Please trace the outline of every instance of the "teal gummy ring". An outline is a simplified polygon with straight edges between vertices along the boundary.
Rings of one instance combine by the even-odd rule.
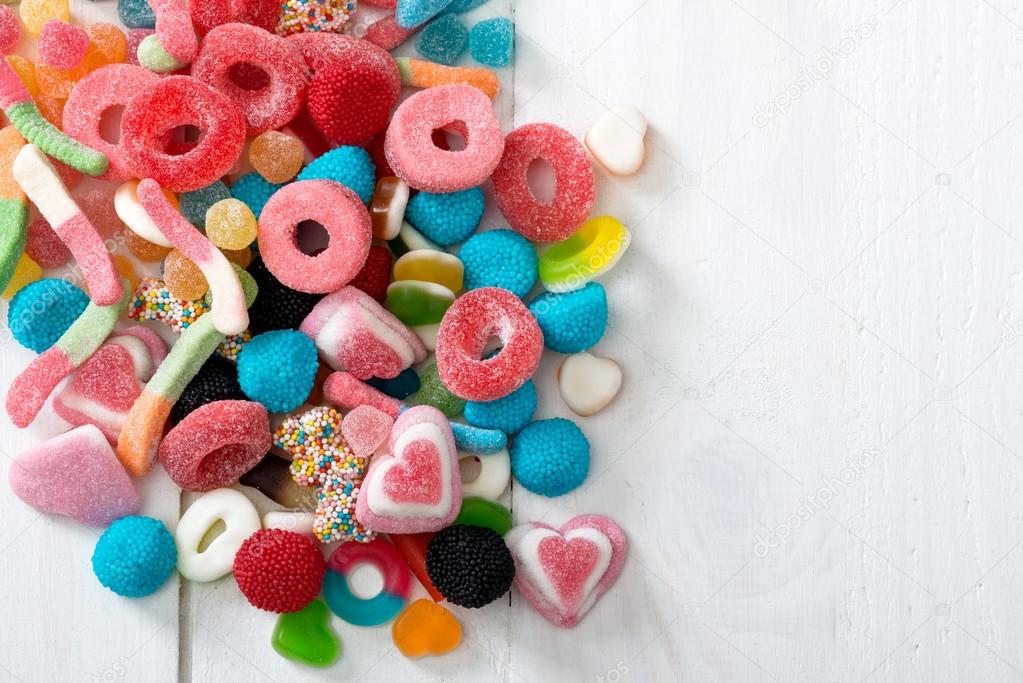
[[[347,622],[359,626],[377,626],[387,623],[398,615],[406,604],[411,586],[407,565],[394,546],[379,537],[368,543],[347,542],[334,551],[329,560],[323,586],[323,597],[333,613]],[[382,573],[384,581],[382,591],[372,598],[360,598],[351,591],[348,581],[348,574],[359,564],[371,564]]]

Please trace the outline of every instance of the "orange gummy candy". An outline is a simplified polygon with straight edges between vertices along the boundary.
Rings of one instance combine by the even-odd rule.
[[[14,179],[11,169],[15,158],[26,143],[14,126],[10,125],[0,130],[0,199],[12,199],[24,202],[28,199],[20,186]]]
[[[139,278],[137,274],[133,263],[128,257],[122,254],[116,254],[112,256],[115,267],[122,277],[128,280],[132,291],[136,289],[139,283]]]
[[[392,624],[392,638],[399,651],[406,657],[413,658],[429,655],[442,655],[452,651],[460,644],[462,636],[461,626],[455,617],[447,608],[428,599],[419,599],[406,606]]]
[[[172,248],[159,245],[146,240],[130,230],[126,230],[124,233],[125,244],[134,256],[142,261],[149,262],[162,261],[172,250]]]
[[[300,172],[305,159],[305,148],[298,138],[274,130],[263,132],[251,141],[248,153],[249,160],[255,170],[269,183],[280,184],[290,181]]]
[[[176,298],[191,301],[202,298],[209,289],[207,281],[199,267],[192,261],[188,259],[177,249],[173,249],[167,256],[164,262],[163,273],[166,286],[170,294]]]
[[[239,266],[240,268],[245,269],[250,265],[253,259],[253,254],[251,249],[247,247],[235,250],[225,249],[221,249],[222,252],[229,261]]]
[[[61,130],[62,126],[63,112],[65,100],[47,96],[48,95],[40,94],[34,98],[38,109],[44,118],[55,127]]]
[[[40,93],[36,78],[35,71],[35,64],[27,59],[19,55],[8,55],[7,59],[9,63],[15,71],[23,83],[30,94],[34,96]]]

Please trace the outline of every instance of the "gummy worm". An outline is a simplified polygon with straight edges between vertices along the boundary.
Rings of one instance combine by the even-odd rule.
[[[232,264],[227,259],[213,244],[176,210],[163,193],[158,183],[150,178],[141,181],[137,189],[138,198],[146,212],[164,235],[183,255],[197,265],[208,282],[213,302],[211,313],[212,322],[217,331],[227,336],[239,335],[247,328],[249,321],[244,292]]]
[[[117,456],[128,471],[137,476],[144,476],[151,471],[163,433],[164,425],[171,410],[185,388],[204,363],[224,340],[225,336],[214,327],[212,314],[202,316],[185,330],[167,355],[132,406],[119,436],[117,447]],[[236,267],[246,306],[251,305],[258,291],[255,282],[247,272]]]
[[[499,78],[494,71],[481,67],[451,67],[427,61],[408,58],[395,58],[401,77],[402,85],[421,88],[427,88],[440,85],[465,84],[475,87],[491,98],[495,97],[500,89]]]
[[[26,143],[12,127],[0,132],[3,137],[1,144],[9,143],[0,154],[0,292],[7,287],[25,247],[27,236],[28,209],[26,196],[14,180],[11,165],[18,152]],[[8,142],[7,138],[12,136],[13,140]]]
[[[19,428],[27,427],[36,417],[50,394],[59,383],[92,356],[113,330],[120,315],[127,306],[131,296],[131,288],[124,279],[122,297],[118,302],[105,306],[92,301],[55,344],[37,357],[13,380],[7,393],[6,408],[12,422]]]
[[[122,298],[124,291],[121,278],[102,238],[68,192],[56,171],[39,148],[32,144],[27,144],[19,152],[13,164],[13,175],[18,183],[72,253],[83,273],[90,296],[99,306],[108,306],[116,303]]]
[[[0,106],[22,136],[51,156],[78,170],[91,176],[99,176],[106,172],[108,165],[108,159],[105,155],[74,140],[45,120],[17,73],[7,60],[0,60]]]

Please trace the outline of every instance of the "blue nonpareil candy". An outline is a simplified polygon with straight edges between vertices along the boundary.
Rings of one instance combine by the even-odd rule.
[[[462,242],[469,238],[478,227],[485,209],[485,200],[483,192],[478,186],[457,192],[437,194],[425,192],[419,192],[411,199],[406,208],[405,218],[426,237],[439,245],[446,247]]]
[[[463,261],[464,275],[464,286],[466,290],[492,286],[506,289],[521,297],[529,293],[536,281],[538,272],[538,259],[534,246],[521,235],[511,230],[503,229],[483,232],[474,235],[463,244],[457,256]]]
[[[269,184],[259,173],[253,172],[240,177],[231,188],[231,196],[245,203],[258,219],[265,205],[273,194],[284,185]]]
[[[343,146],[332,150],[314,160],[302,170],[296,179],[301,180],[328,179],[340,183],[354,191],[367,206],[372,199],[375,186],[375,167],[369,154],[363,148],[351,146]]]
[[[599,283],[590,282],[582,289],[566,293],[545,293],[534,299],[529,305],[529,310],[536,318],[543,333],[545,346],[554,351],[567,354],[577,353],[592,348],[602,337],[608,324],[608,306],[605,290]]]

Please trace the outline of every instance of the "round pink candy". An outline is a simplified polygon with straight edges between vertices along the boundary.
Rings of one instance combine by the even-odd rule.
[[[413,188],[433,193],[450,193],[478,186],[491,174],[500,162],[505,143],[490,100],[477,88],[462,84],[433,87],[416,93],[399,106],[393,116],[385,138],[385,155],[394,173]],[[432,138],[434,130],[445,129],[458,133],[465,140],[465,148],[458,152],[438,148]]]
[[[512,228],[528,239],[537,242],[555,242],[570,238],[589,216],[595,203],[596,190],[594,174],[583,145],[565,130],[553,124],[535,123],[519,127],[506,137],[502,160],[492,175],[495,198],[502,213]],[[542,202],[535,197],[529,185],[527,175],[531,163],[539,159],[547,163],[553,171],[556,182],[555,194],[551,202]]]
[[[66,133],[80,142],[105,154],[109,160],[108,171],[101,176],[105,180],[124,181],[135,176],[120,142],[112,143],[105,139],[101,130],[104,112],[116,108],[123,108],[130,99],[158,80],[159,76],[145,68],[124,64],[114,64],[99,68],[87,75],[76,84],[67,100],[64,111],[63,125]]]
[[[4,54],[9,54],[14,51],[20,38],[20,22],[14,10],[8,5],[0,5],[0,51]]]
[[[341,289],[357,275],[365,263],[372,239],[372,227],[368,212],[357,195],[347,187],[331,180],[306,180],[292,183],[278,190],[265,205],[259,219],[258,243],[260,255],[269,271],[288,287],[307,293],[328,293]],[[314,256],[303,253],[296,242],[298,225],[305,221],[315,221],[324,227],[330,239],[327,248]]]
[[[455,301],[445,314],[439,328],[436,347],[437,368],[441,380],[447,389],[461,398],[473,401],[491,401],[504,397],[519,388],[538,368],[544,344],[543,334],[536,320],[519,298],[507,290],[494,287],[485,287],[470,291]],[[500,340],[502,349],[495,355],[483,360],[482,355],[489,340],[495,336]]]
[[[56,20],[49,20],[43,26],[40,33],[38,44],[39,57],[42,63],[54,68],[67,70],[75,68],[84,58],[89,46],[89,36],[82,28],[67,22]]]

